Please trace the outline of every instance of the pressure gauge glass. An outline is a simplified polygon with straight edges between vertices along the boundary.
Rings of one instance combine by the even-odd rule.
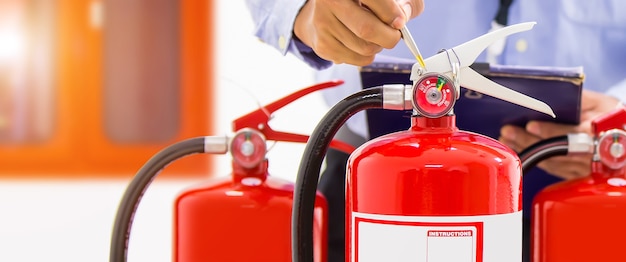
[[[241,129],[231,141],[231,153],[235,162],[245,168],[254,168],[264,160],[267,150],[264,136],[258,131],[251,129]]]
[[[420,115],[431,118],[435,118],[443,116],[450,112],[456,100],[456,90],[452,81],[447,77],[443,75],[434,73],[427,73],[422,76],[415,85],[413,91],[413,106]]]
[[[601,162],[608,167],[612,169],[619,169],[626,166],[626,132],[618,129],[614,129],[606,132],[602,135],[598,142],[598,153],[600,157]]]

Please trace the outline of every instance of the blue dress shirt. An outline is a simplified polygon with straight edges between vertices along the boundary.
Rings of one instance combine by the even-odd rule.
[[[626,102],[626,31],[626,1],[618,0],[600,0],[596,1],[578,0],[525,0],[514,1],[509,11],[509,24],[532,21],[538,22],[533,30],[512,35],[507,38],[503,54],[497,59],[500,64],[573,67],[582,65],[586,74],[585,89],[606,93]],[[498,7],[499,0],[464,0],[430,1],[426,0],[424,13],[407,23],[424,56],[429,57],[444,48],[452,47],[488,32]],[[304,3],[304,0],[246,0],[251,14],[256,26],[255,35],[264,42],[278,49],[282,54],[291,53],[316,69],[327,69],[333,64],[316,56],[312,50],[293,37],[293,24],[297,13]],[[381,54],[390,56],[412,58],[411,52],[400,42],[394,49],[384,50]],[[486,61],[484,52],[476,61]],[[463,10],[463,12],[453,12],[453,10]]]

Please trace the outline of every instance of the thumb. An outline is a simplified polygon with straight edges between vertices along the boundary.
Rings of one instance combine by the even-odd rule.
[[[566,135],[569,133],[577,133],[577,126],[560,124],[551,122],[535,121],[530,121],[526,126],[526,131],[534,135],[545,139],[558,136]]]

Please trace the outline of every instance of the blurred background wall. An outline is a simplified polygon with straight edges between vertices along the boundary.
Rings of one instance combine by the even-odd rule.
[[[101,156],[96,148],[89,154],[95,162],[105,158],[113,163],[133,158],[144,159],[145,152],[159,148],[181,136],[173,126],[180,125],[184,118],[204,117],[208,119],[188,119],[195,131],[207,132],[199,135],[229,135],[233,119],[301,88],[314,84],[311,69],[290,55],[284,56],[253,37],[253,26],[243,1],[221,0],[207,1],[205,36],[192,34],[189,39],[210,39],[213,50],[183,55],[187,57],[204,56],[207,64],[181,70],[182,65],[179,54],[162,53],[180,44],[171,38],[181,34],[174,27],[180,17],[172,9],[181,8],[181,2],[172,0],[142,1],[150,10],[164,15],[158,24],[133,24],[132,18],[147,9],[122,0],[49,0],[2,0],[0,4],[0,130],[0,153],[5,154],[5,166],[22,161],[27,165],[54,161],[55,157],[70,152],[70,160],[82,161],[83,154],[68,149],[46,156],[37,151],[20,151],[24,148],[31,149],[64,131],[58,129],[60,122],[77,130],[62,140],[73,145],[71,149],[100,145],[97,137],[86,133],[106,124],[111,129],[102,131],[116,139]],[[108,261],[109,244],[113,220],[121,196],[132,176],[132,171],[116,171],[112,174],[99,170],[80,173],[99,164],[87,163],[71,170],[71,176],[51,172],[30,173],[17,169],[0,173],[0,261]],[[210,159],[190,159],[186,163],[207,169],[200,174],[177,176],[176,172],[157,178],[145,195],[136,215],[130,242],[129,261],[171,261],[172,206],[175,195],[186,187],[206,180],[210,176],[227,176],[230,169],[230,156],[217,156]],[[327,109],[322,102],[320,94],[312,94],[277,112],[270,125],[276,130],[308,134]],[[269,157],[271,174],[294,181],[303,146],[299,144],[277,143],[272,145]],[[73,32],[59,32],[50,21],[67,24],[82,20],[86,28],[108,32],[99,39],[104,51],[95,51],[70,40]],[[189,101],[175,90],[167,89],[167,83],[178,88],[193,68],[206,70],[206,83],[189,88],[202,95],[203,105],[188,106],[199,100]],[[77,57],[99,57],[99,76],[78,64],[72,67],[57,50],[66,43],[65,50]],[[68,89],[67,85],[80,86],[82,91],[68,92],[80,100],[94,98],[108,101],[96,106],[79,104],[69,110],[57,93]],[[144,41],[129,43],[124,50],[117,50],[118,57],[107,57],[123,40],[141,35]],[[83,108],[93,106],[105,124],[97,124],[90,116],[81,121]],[[141,151],[119,145],[134,139],[143,139],[139,145],[157,144]],[[54,12],[58,6],[72,5],[80,2],[86,3],[64,13]],[[162,121],[136,125],[157,111]],[[78,115],[65,119],[55,114],[57,108]],[[97,87],[107,87],[101,93],[87,92]],[[130,114],[125,104],[132,104],[137,114]],[[144,92],[154,90],[143,94],[131,90],[142,85]],[[75,80],[67,82],[58,81],[60,75]],[[137,170],[141,165],[131,164],[129,170]],[[147,75],[133,70],[150,69]],[[110,13],[112,8],[117,8],[118,16]],[[137,131],[134,125],[144,128],[143,133]],[[162,50],[154,56],[151,49]],[[33,145],[23,141],[40,141]],[[101,166],[114,165],[102,161]],[[131,56],[141,51],[143,56]]]

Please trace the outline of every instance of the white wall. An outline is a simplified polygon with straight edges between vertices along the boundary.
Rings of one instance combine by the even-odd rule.
[[[128,181],[0,181],[0,261],[108,261],[109,243],[113,220],[120,198]],[[252,36],[253,27],[243,1],[219,0],[217,11],[218,22],[216,26],[218,59],[217,64],[217,117],[219,133],[207,135],[221,135],[230,133],[230,121],[237,117],[257,108],[257,103],[267,104],[293,91],[313,84],[311,70],[291,56],[283,57],[275,50],[261,43]],[[171,261],[171,227],[172,205],[175,195],[187,186],[201,181],[162,181],[157,179],[147,192],[136,215],[130,243],[129,261]],[[304,133],[310,132],[326,110],[319,94],[314,94],[276,113],[271,125],[277,130]],[[277,143],[269,154],[270,172],[274,175],[294,181],[300,154],[304,146],[299,144]],[[220,175],[227,175],[230,165],[228,156],[220,156],[216,172]]]

